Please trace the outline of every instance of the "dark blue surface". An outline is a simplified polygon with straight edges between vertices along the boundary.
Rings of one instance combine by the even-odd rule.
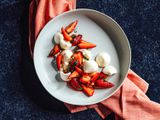
[[[25,0],[1,0],[0,3],[0,120],[26,120],[30,119],[55,120],[95,120],[99,120],[101,119],[94,110],[90,110],[74,114],[69,114],[61,102],[59,102],[46,93],[46,92],[41,85],[35,74],[32,61],[30,58],[28,49],[28,9],[29,1]],[[150,85],[149,89],[147,94],[151,100],[155,101],[160,103],[160,37],[160,0],[94,0],[78,0],[77,8],[92,8],[107,14],[115,19],[121,26],[124,30],[127,35],[131,45],[132,51],[132,63],[131,68],[138,74],[147,81]]]

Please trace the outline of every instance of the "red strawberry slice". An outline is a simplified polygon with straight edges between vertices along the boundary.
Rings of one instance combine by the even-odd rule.
[[[75,70],[80,74],[84,73],[83,72],[82,69],[78,68],[80,67],[75,66]]]
[[[56,62],[58,70],[60,70],[62,59],[63,56],[60,54],[59,53],[56,59]]]
[[[95,88],[100,88],[101,89],[106,88],[110,88],[114,86],[114,84],[103,80],[104,79],[100,79],[96,80],[95,84]]]
[[[64,29],[62,26],[61,31],[63,35],[64,39],[64,40],[69,41],[73,40],[72,39],[71,35],[70,37],[69,35]]]
[[[99,76],[99,79],[105,79],[109,76],[107,75],[102,72],[101,72]]]
[[[80,91],[82,90],[82,88],[78,81],[77,82],[77,78],[72,78],[74,79],[71,79],[68,83],[69,86],[75,90]]]
[[[78,23],[78,20],[75,21],[68,25],[65,29],[66,32],[69,33],[73,32]]]
[[[74,59],[73,59],[70,64],[70,70],[72,73],[75,69],[75,66],[79,66],[79,64],[78,60]]]
[[[87,49],[96,47],[96,45],[92,43],[84,41],[85,40],[81,40],[81,41],[78,45],[79,48],[82,49]]]
[[[83,56],[81,52],[77,52],[73,54],[72,58],[77,61],[78,61],[78,65],[81,65],[83,61]]]
[[[80,52],[78,52],[77,55],[78,55],[77,60],[78,60],[80,65],[82,64],[83,60],[83,54]]]
[[[98,72],[91,72],[93,73],[89,73],[89,76],[92,77]]]
[[[92,96],[94,93],[94,89],[92,87],[88,87],[82,84],[83,85],[81,85],[84,93],[88,96]]]
[[[77,71],[73,71],[69,76],[68,78],[70,79],[78,77],[80,77],[80,75]]]
[[[56,46],[55,44],[52,50],[51,50],[48,56],[48,57],[52,57],[58,53],[60,52],[60,47],[57,43]]]
[[[80,43],[80,41],[82,37],[82,35],[78,34],[80,35],[78,35],[73,39],[72,46],[75,46]]]
[[[73,59],[77,60],[78,59],[78,55],[76,51],[72,56]]]
[[[84,84],[89,83],[90,83],[91,77],[87,74],[85,72],[79,80],[80,82]]]
[[[100,74],[98,72],[94,74],[91,79],[92,82],[95,82],[98,78]]]
[[[80,43],[88,43],[88,42],[82,39],[81,38]]]

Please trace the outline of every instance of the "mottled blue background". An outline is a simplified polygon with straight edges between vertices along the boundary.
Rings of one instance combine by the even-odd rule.
[[[99,120],[101,119],[94,110],[90,110],[74,114],[70,114],[66,109],[61,102],[59,102],[49,95],[48,95],[44,89],[41,85],[35,74],[32,61],[30,58],[28,49],[28,12],[29,0],[0,0],[0,120],[27,120],[31,119],[52,120]],[[149,89],[147,94],[151,100],[155,101],[160,103],[160,36],[160,0],[78,0],[77,7],[80,8],[88,8],[95,9],[102,12],[107,14],[115,19],[122,27],[127,35],[131,45],[132,51],[132,63],[131,68],[138,74],[147,81],[150,85]],[[108,119],[113,119],[113,115],[111,115]]]

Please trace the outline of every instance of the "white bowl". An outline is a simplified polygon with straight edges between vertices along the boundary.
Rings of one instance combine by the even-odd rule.
[[[47,23],[40,33],[37,39],[34,50],[34,63],[37,74],[42,84],[47,91],[54,97],[63,102],[76,105],[85,105],[94,104],[99,102],[108,98],[112,95],[119,89],[123,82],[129,69],[131,60],[131,52],[129,43],[127,38],[121,27],[110,17],[104,14],[94,10],[88,9],[76,9],[62,14],[56,17]],[[99,53],[105,51],[109,53],[111,57],[111,65],[115,66],[118,71],[118,73],[109,80],[113,83],[116,85],[112,88],[108,89],[96,89],[94,94],[92,97],[88,97],[84,94],[82,92],[78,92],[71,89],[67,86],[65,82],[61,81],[57,72],[53,66],[52,58],[46,58],[53,46],[52,40],[55,33],[60,30],[62,26],[65,26],[77,19],[79,22],[77,26],[77,33],[83,34],[83,39],[91,42],[96,44],[98,46],[90,51],[93,53],[93,58]]]

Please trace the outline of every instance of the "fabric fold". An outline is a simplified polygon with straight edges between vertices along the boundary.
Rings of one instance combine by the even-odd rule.
[[[45,25],[48,21],[60,14],[62,13],[76,8],[76,0],[32,0],[30,4],[29,11],[29,42],[31,55],[32,55],[34,47],[35,42],[38,35],[41,30]]]

